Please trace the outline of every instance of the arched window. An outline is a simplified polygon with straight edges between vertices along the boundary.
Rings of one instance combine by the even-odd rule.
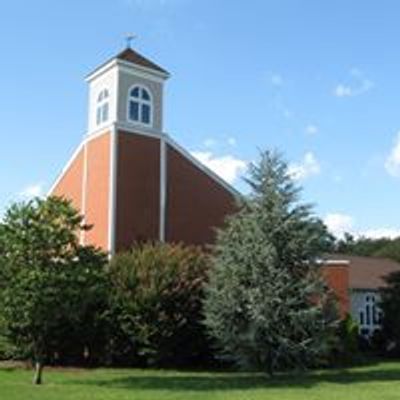
[[[107,89],[104,89],[100,91],[97,100],[96,123],[98,125],[102,124],[108,120],[109,112],[109,93]]]
[[[137,85],[131,88],[129,92],[128,101],[128,119],[129,121],[146,125],[152,125],[152,100],[150,91],[142,86]]]

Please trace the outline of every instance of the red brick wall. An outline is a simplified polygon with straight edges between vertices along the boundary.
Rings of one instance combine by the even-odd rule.
[[[345,317],[350,311],[349,284],[349,266],[344,264],[335,264],[331,262],[323,267],[323,275],[328,285],[332,290],[338,301],[339,313],[341,318]]]
[[[73,205],[77,210],[81,211],[82,189],[83,161],[84,163],[83,148],[76,156],[69,167],[65,172],[51,194],[57,196],[66,198],[71,201]]]
[[[159,139],[131,133],[119,132],[118,146],[117,187],[116,249],[119,251],[130,247],[135,241],[150,240],[158,240],[159,236],[160,172],[160,143]]]
[[[87,174],[86,197],[86,222],[93,225],[93,228],[85,234],[85,244],[90,244],[98,246],[105,250],[108,250],[109,195],[110,169],[110,155],[111,137],[110,133],[106,133],[87,142]]]
[[[235,209],[235,201],[233,195],[168,144],[167,149],[167,175],[168,179],[167,194],[166,235],[166,240],[172,242],[183,242],[187,244],[202,245],[212,243],[215,239],[215,232],[214,228],[222,225],[226,215],[232,213]]]

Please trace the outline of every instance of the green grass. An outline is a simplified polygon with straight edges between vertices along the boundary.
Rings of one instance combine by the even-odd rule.
[[[63,400],[67,399],[80,400],[121,400],[130,399],[135,400],[206,399],[247,400],[270,399],[289,400],[296,399],[315,400],[353,400],[400,399],[400,363],[380,363],[372,366],[342,370],[319,371],[299,376],[284,375],[271,379],[259,374],[237,373],[208,373],[143,370],[118,370],[114,369],[82,370],[45,370],[44,385],[37,387],[31,385],[32,372],[27,370],[0,368],[0,399],[9,400]]]

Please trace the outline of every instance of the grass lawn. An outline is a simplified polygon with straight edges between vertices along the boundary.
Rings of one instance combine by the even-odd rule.
[[[343,370],[319,371],[296,377],[286,375],[271,379],[258,374],[236,373],[204,373],[146,370],[118,370],[114,369],[82,370],[45,370],[44,376],[45,382],[43,386],[35,387],[30,384],[33,372],[21,369],[0,368],[0,399],[9,400],[51,400],[62,400],[66,399],[81,400],[120,400],[131,399],[135,400],[200,399],[219,399],[240,400],[260,399],[289,400],[294,399],[317,400],[353,400],[400,399],[400,363],[380,363],[373,366]]]

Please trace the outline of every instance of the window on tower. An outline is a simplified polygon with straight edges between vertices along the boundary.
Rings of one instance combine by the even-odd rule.
[[[107,89],[104,89],[100,91],[100,92],[97,99],[96,122],[97,125],[100,125],[108,120],[109,114],[109,93]]]
[[[132,122],[138,123],[150,126],[152,123],[152,100],[150,92],[145,88],[141,86],[135,86],[130,89],[128,99],[128,120]]]

